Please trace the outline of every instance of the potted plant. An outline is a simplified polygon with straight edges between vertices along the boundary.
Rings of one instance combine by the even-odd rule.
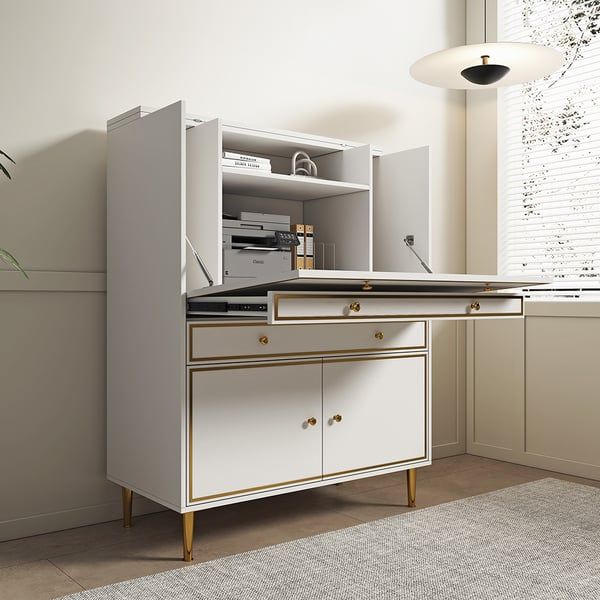
[[[15,257],[8,251],[0,247],[0,259],[10,267],[19,271],[28,279],[28,276]],[[2,160],[0,160],[0,170],[10,181],[11,177],[10,173],[6,167],[2,162]],[[0,159],[4,158],[16,165],[14,160],[7,154],[4,151],[0,150]]]

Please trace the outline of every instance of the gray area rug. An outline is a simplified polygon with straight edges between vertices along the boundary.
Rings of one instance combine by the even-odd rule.
[[[67,596],[71,600],[294,600],[512,599],[525,600],[600,599],[600,489],[549,478],[494,492],[328,533]]]

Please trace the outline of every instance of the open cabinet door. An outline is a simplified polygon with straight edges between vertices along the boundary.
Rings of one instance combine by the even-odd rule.
[[[188,129],[186,133],[186,197],[187,213],[186,230],[188,239],[202,258],[216,285],[222,283],[222,125],[220,119],[215,119]],[[186,290],[192,290],[206,286],[208,282],[188,245],[186,251]]]
[[[373,158],[373,250],[374,254],[373,269],[377,271],[403,272],[407,273],[423,271],[423,267],[402,240],[408,235],[414,236],[414,249],[426,262],[430,264],[430,200],[429,147],[422,147]]]

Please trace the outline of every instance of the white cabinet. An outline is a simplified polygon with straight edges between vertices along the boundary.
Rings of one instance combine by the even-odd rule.
[[[427,354],[389,356],[376,355],[353,358],[325,359],[323,367],[323,467],[324,477],[341,475],[357,471],[387,467],[406,462],[414,462],[427,457]]]
[[[429,261],[429,163],[427,147],[386,156],[366,144],[298,133],[264,129],[186,115],[183,101],[155,111],[139,107],[112,119],[108,124],[107,237],[107,477],[123,488],[125,524],[130,524],[132,491],[183,514],[184,559],[190,561],[194,510],[388,472],[408,470],[409,504],[414,506],[415,468],[431,463],[427,328],[422,321],[441,318],[491,318],[521,315],[520,299],[486,293],[513,287],[528,287],[544,281],[519,281],[495,277],[423,273],[402,239],[414,235],[416,250]],[[313,224],[316,259],[320,246],[323,260],[312,270],[291,271],[258,280],[251,269],[236,281],[224,281],[222,218],[243,211],[288,215],[292,223]],[[247,153],[270,159],[272,172],[257,174],[222,166],[223,151]],[[188,328],[186,307],[191,297],[205,299],[216,318],[201,320],[215,329]],[[318,166],[319,180],[289,175],[291,158],[298,149],[307,152]],[[231,319],[251,316],[255,308],[259,319],[247,319],[239,326]],[[203,259],[197,262],[186,242],[191,243]],[[325,247],[333,253],[332,261],[325,261]],[[209,284],[202,260],[216,285]]]
[[[245,494],[272,487],[278,487],[321,479],[321,361],[272,362],[213,366],[189,370],[189,502],[193,503],[231,495]]]

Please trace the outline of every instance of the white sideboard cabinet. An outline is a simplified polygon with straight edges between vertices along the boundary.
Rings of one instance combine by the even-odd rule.
[[[542,283],[497,277],[426,273],[402,240],[414,235],[414,247],[426,262],[430,260],[429,152],[426,147],[387,155],[369,145],[294,132],[251,127],[187,114],[182,101],[158,110],[139,107],[108,121],[107,231],[107,476],[123,490],[124,525],[130,526],[134,491],[182,514],[183,558],[191,561],[195,512],[217,506],[403,470],[407,472],[408,503],[416,505],[416,469],[431,463],[430,321],[438,319],[518,318],[523,315],[521,294],[497,291]],[[223,277],[223,215],[242,211],[288,215],[293,223],[314,223],[316,243],[335,247],[335,270],[293,270],[270,277],[230,280]],[[227,150],[270,158],[272,173],[258,173],[222,166],[222,154]],[[298,150],[308,153],[318,168],[319,178],[289,175],[291,156]],[[211,286],[185,241],[187,237],[201,256],[215,284]],[[186,303],[194,301],[208,307],[203,316],[190,318]],[[261,307],[259,313],[246,318],[233,307],[248,303]]]

